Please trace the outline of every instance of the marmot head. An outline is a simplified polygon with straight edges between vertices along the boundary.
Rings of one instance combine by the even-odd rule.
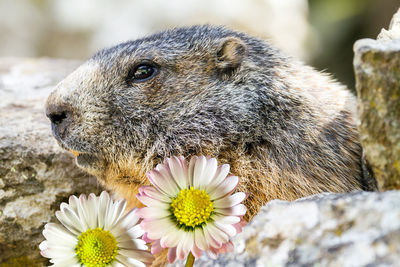
[[[79,152],[77,164],[96,176],[103,177],[102,173],[112,166],[116,169],[153,158],[161,158],[172,155],[209,154],[257,139],[261,130],[258,108],[261,109],[257,88],[267,88],[271,82],[277,52],[262,41],[219,27],[201,26],[169,30],[141,39],[124,43],[97,53],[60,83],[48,98],[46,109],[46,113],[52,123],[53,134],[63,148]]]

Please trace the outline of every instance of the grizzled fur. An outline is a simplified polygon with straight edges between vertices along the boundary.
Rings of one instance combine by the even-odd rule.
[[[246,203],[248,210],[247,220],[251,218],[265,202],[276,198],[290,200],[324,191],[345,192],[357,189],[376,190],[375,181],[363,172],[361,148],[355,122],[356,100],[345,88],[326,75],[287,57],[264,41],[220,27],[204,26],[195,26],[164,31],[139,40],[131,41],[100,51],[59,84],[47,101],[47,114],[53,122],[53,133],[63,148],[80,152],[77,161],[78,165],[97,176],[103,185],[127,198],[131,205],[137,205],[136,196],[138,186],[148,184],[145,174],[164,158],[173,155],[191,156],[200,154],[217,157],[220,164],[229,162],[232,173],[240,177],[239,190],[250,193]],[[143,62],[148,62],[158,67],[158,74],[145,82],[136,82],[131,79],[133,68]]]

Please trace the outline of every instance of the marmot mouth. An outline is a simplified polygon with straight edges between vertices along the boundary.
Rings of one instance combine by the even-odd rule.
[[[66,150],[70,152],[74,155],[76,163],[78,166],[84,169],[89,169],[93,168],[96,163],[98,163],[100,159],[94,153],[90,153],[83,151],[79,151],[68,147],[63,144],[61,146]]]
[[[78,157],[81,153],[78,151],[71,149],[67,149],[76,157]]]

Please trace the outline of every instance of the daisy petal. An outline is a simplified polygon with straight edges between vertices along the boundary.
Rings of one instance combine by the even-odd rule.
[[[220,230],[227,234],[230,237],[232,237],[236,235],[237,234],[236,229],[235,227],[229,224],[224,224],[216,222],[214,222],[216,227]]]
[[[157,207],[146,207],[138,209],[137,208],[136,215],[142,218],[153,219],[158,219],[170,216],[171,214],[169,213],[171,212],[166,209],[161,209]]]
[[[210,191],[208,191],[211,198],[211,199],[215,200],[220,198],[230,193],[235,189],[238,184],[239,180],[237,176],[229,176],[231,177],[227,177],[221,184],[214,188],[210,188]]]
[[[76,226],[73,221],[72,223],[68,216],[66,216],[64,212],[58,211],[55,214],[58,220],[71,232],[75,235],[79,235],[77,234],[81,233],[81,226],[79,222],[79,226]]]
[[[243,204],[239,204],[235,206],[234,207],[221,209],[216,208],[215,211],[218,214],[226,215],[231,216],[243,216],[246,212],[247,209],[246,208]]]
[[[102,228],[104,225],[107,212],[109,206],[108,203],[110,202],[110,198],[108,193],[105,191],[103,191],[100,195],[99,199],[98,212],[98,227]]]
[[[146,263],[145,265],[144,263],[134,259],[121,255],[117,255],[116,258],[116,259],[122,266],[127,267],[146,267]]]
[[[149,180],[158,190],[171,197],[174,197],[179,191],[178,187],[169,173],[166,169],[166,168],[161,166],[157,169],[155,169],[147,173],[148,178]]]
[[[218,242],[221,244],[228,242],[229,238],[229,236],[224,232],[219,229],[212,223],[208,223],[207,225],[207,229],[212,237]]]
[[[215,214],[213,218],[215,222],[221,223],[224,224],[229,224],[233,225],[239,223],[241,221],[240,217],[236,216],[226,216],[218,214]]]
[[[53,242],[61,242],[66,245],[75,246],[77,242],[77,238],[69,231],[62,226],[54,223],[49,223],[45,225],[45,229],[43,230],[43,234],[48,241]]]
[[[201,256],[202,252],[203,251],[194,244],[191,250],[192,253],[195,258],[199,258]]]
[[[74,255],[75,253],[74,248],[62,247],[57,247],[53,246],[51,247],[41,251],[42,256],[43,256],[47,258],[64,258],[69,256],[70,255]]]
[[[178,243],[177,248],[177,256],[179,259],[183,259],[188,255],[189,251],[191,248],[188,249],[188,248],[184,246],[188,243],[189,243],[188,239],[190,238],[190,234],[187,234],[185,231],[185,235],[184,233],[182,240]]]
[[[82,223],[84,231],[85,231],[90,227],[87,222],[88,222],[88,215],[86,214],[84,209],[82,204],[81,206],[81,200],[83,197],[86,201],[86,198],[84,194],[80,194],[82,195],[79,198],[79,199],[75,196],[74,195],[69,197],[69,203],[70,207],[74,205],[74,209],[78,215],[79,218]]]
[[[216,260],[218,255],[218,251],[220,251],[216,248],[211,247],[210,249],[206,251],[208,255],[211,259]]]
[[[117,261],[112,262],[111,266],[114,267],[126,267],[126,266],[116,260]]]
[[[90,194],[89,194],[86,205],[82,205],[85,211],[87,222],[88,227],[92,229],[97,227],[97,217],[98,219],[97,212],[97,197],[92,193]]]
[[[123,256],[131,258],[136,259],[143,262],[152,262],[154,258],[152,254],[151,253],[147,251],[137,250],[131,250],[121,249],[117,251],[119,252],[119,254],[123,255]]]
[[[218,199],[214,201],[213,206],[216,208],[228,208],[236,205],[240,203],[246,198],[246,194],[242,192],[237,192],[235,194]]]
[[[126,249],[147,250],[146,242],[144,240],[136,239],[131,239],[131,240],[120,242],[118,242],[118,247],[121,248]]]
[[[176,230],[178,231],[170,231],[160,239],[160,244],[163,248],[172,247],[176,247],[181,240],[183,239],[185,232],[181,230]]]
[[[147,233],[148,231],[148,238],[152,239],[154,240],[159,239],[167,233],[171,229],[176,228],[176,226],[171,222],[170,218],[161,218],[163,219],[148,220],[146,219],[141,222],[140,225]]]
[[[138,209],[132,209],[131,211],[127,213],[121,218],[120,223],[121,227],[126,228],[124,229],[129,229],[135,226],[140,218],[136,215],[136,210]]]
[[[206,161],[206,165],[203,173],[202,178],[199,182],[199,189],[204,189],[208,186],[210,182],[214,177],[216,173],[217,169],[217,161],[215,158],[211,158],[207,160]]]
[[[163,209],[168,209],[170,205],[169,203],[162,202],[160,201],[145,195],[139,195],[139,194],[135,196],[145,205],[148,206],[155,207]]]
[[[187,188],[188,183],[187,178],[187,174],[188,170],[187,165],[183,157],[177,158],[179,157],[173,157],[169,159],[167,159],[167,161],[172,175],[181,190],[182,189]]]
[[[161,247],[160,242],[161,241],[156,240],[158,241],[156,241],[152,244],[151,251],[151,252],[153,255],[158,254],[163,250],[163,247]]]
[[[195,243],[197,247],[203,250],[207,250],[208,249],[208,245],[205,238],[204,233],[202,228],[198,227],[196,227],[194,233],[195,239]]]
[[[218,241],[210,234],[209,229],[208,227],[203,225],[204,226],[202,226],[205,239],[207,243],[210,247],[210,248],[213,247],[217,248],[221,247],[222,244],[223,243]]]
[[[57,267],[79,267],[80,265],[78,259],[75,257],[71,257],[67,258],[59,260],[56,261],[55,264]]]
[[[205,157],[204,156],[200,156],[199,158],[198,156],[196,163],[194,167],[193,176],[193,187],[196,188],[200,188],[200,185],[203,179],[205,179],[205,175],[204,171],[206,166],[207,161]]]
[[[139,188],[139,193],[143,195],[146,195],[156,200],[164,202],[170,202],[171,200],[171,198],[164,194],[159,191],[153,187],[151,186],[143,186]]]
[[[131,228],[127,231],[127,235],[128,233],[129,237],[134,238],[138,238],[142,236],[143,234],[144,236],[144,231],[140,225],[140,224],[137,225]]]
[[[177,258],[177,254],[176,247],[172,248],[171,247],[168,251],[167,260],[168,258],[169,263],[174,263]]]
[[[228,164],[224,164],[220,166],[219,165],[217,169],[214,177],[208,185],[207,184],[206,190],[209,191],[214,188],[217,187],[222,183],[229,173],[230,167]]]

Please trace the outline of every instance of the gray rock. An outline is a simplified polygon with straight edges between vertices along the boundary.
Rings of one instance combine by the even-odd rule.
[[[46,261],[39,254],[38,244],[44,239],[41,232],[45,223],[55,220],[54,214],[59,208],[59,204],[73,194],[88,193],[93,192],[97,193],[101,190],[94,177],[90,177],[75,166],[73,156],[59,148],[55,140],[51,135],[50,125],[44,113],[44,103],[53,86],[75,68],[80,62],[72,61],[41,59],[9,59],[0,59],[0,263],[8,262],[8,266],[32,266]]]
[[[354,48],[355,53],[354,64],[356,79],[356,87],[358,96],[359,104],[360,121],[359,126],[361,141],[367,159],[377,180],[380,189],[400,189],[400,74],[400,8],[393,18],[389,31],[383,30],[377,40],[367,39],[363,39],[356,42]]]
[[[373,192],[357,192],[346,194],[326,194],[317,195],[291,202],[276,200],[269,202],[234,239],[235,251],[232,253],[220,254],[217,260],[212,260],[203,255],[195,262],[195,266],[231,267],[236,266],[344,266],[397,266],[400,261],[400,191],[388,191],[383,193]],[[181,266],[179,262],[176,266]]]

